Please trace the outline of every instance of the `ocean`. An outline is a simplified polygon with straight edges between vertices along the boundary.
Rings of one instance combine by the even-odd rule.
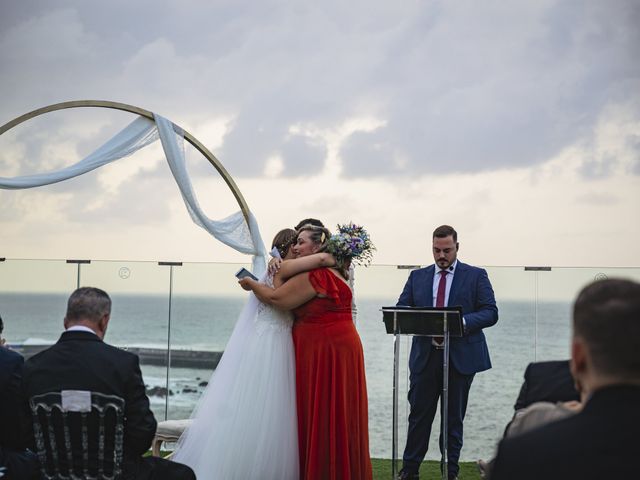
[[[536,360],[565,359],[569,357],[570,320],[570,304],[566,302],[537,302],[531,301],[499,301],[500,318],[497,325],[485,330],[493,363],[493,369],[476,375],[471,389],[464,433],[463,460],[487,459],[493,455],[495,446],[511,416],[527,364]],[[112,317],[106,337],[106,342],[122,347],[142,347],[167,348],[169,330],[172,349],[223,351],[245,299],[239,296],[191,295],[173,295],[170,309],[167,295],[139,295],[114,293]],[[390,294],[357,298],[357,325],[363,344],[368,385],[370,448],[372,457],[391,458],[393,336],[385,334],[380,307],[395,304],[397,293],[395,288]],[[4,336],[13,344],[54,343],[61,334],[67,294],[0,293],[0,312],[5,324]],[[169,371],[170,396],[151,395],[152,408],[159,421],[165,419],[165,409],[169,419],[188,418],[212,373],[210,369],[173,367]],[[403,450],[408,410],[406,399],[408,373],[407,364],[410,338],[403,337],[401,343],[401,387],[399,453]],[[167,368],[142,364],[143,375],[148,388],[166,386]],[[437,436],[439,429],[435,421],[427,459],[439,459]]]

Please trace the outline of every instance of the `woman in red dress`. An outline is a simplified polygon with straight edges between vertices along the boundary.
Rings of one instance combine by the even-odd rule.
[[[275,290],[246,278],[240,282],[243,288],[252,290],[261,301],[282,309],[293,310],[296,318],[293,329],[296,364],[296,383],[300,465],[301,480],[372,479],[368,439],[368,407],[363,352],[361,342],[353,321],[351,310],[352,293],[346,279],[352,251],[337,251],[334,247],[333,252],[338,266],[332,268],[320,268],[296,274]],[[329,231],[321,227],[305,226],[300,229],[294,252],[301,258],[325,250],[329,243]],[[281,276],[288,277],[286,261],[281,270]]]

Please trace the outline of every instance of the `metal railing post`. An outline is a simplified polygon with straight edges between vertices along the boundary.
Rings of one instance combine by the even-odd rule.
[[[172,303],[173,277],[173,266],[182,266],[182,262],[158,262],[159,266],[170,266],[169,287],[168,320],[167,345],[166,379],[166,393],[165,410],[164,421],[168,420],[168,413],[169,395],[170,389],[169,385],[170,379],[171,351],[171,325]]]

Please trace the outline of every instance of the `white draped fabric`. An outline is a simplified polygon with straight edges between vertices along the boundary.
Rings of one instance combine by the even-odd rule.
[[[193,422],[180,439],[172,459],[190,466],[195,472],[198,479],[246,480],[250,479],[273,480],[298,480],[299,474],[295,380],[295,358],[291,331],[293,315],[260,303],[254,294],[250,293],[220,360],[192,415]],[[261,281],[273,286],[271,276],[264,276]]]
[[[7,189],[23,189],[43,186],[59,182],[76,177],[124,157],[128,156],[158,139],[158,132],[153,122],[143,117],[139,117],[131,123],[108,141],[78,163],[56,171],[46,173],[9,178],[0,177],[0,188]]]
[[[168,120],[154,113],[155,123],[144,117],[139,117],[92,153],[75,164],[53,172],[9,178],[0,177],[0,189],[24,189],[52,184],[73,178],[130,155],[160,138],[168,164],[179,188],[189,214],[194,222],[220,241],[240,252],[253,255],[252,269],[260,277],[265,270],[266,260],[266,252],[255,217],[249,212],[249,226],[241,211],[237,212],[222,220],[216,221],[207,217],[200,207],[187,172],[185,163],[183,131]]]

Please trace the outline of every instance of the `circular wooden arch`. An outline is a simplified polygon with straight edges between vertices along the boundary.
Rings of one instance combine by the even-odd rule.
[[[147,118],[156,123],[152,112],[132,105],[110,101],[96,100],[77,100],[54,104],[37,109],[22,115],[0,126],[0,135],[14,127],[26,121],[43,114],[55,111],[74,108],[89,107],[108,108],[127,112],[139,115]],[[244,198],[236,184],[230,175],[219,160],[200,142],[186,130],[182,129],[185,139],[201,153],[214,167],[222,177],[232,192],[239,205],[249,229],[251,229],[249,218],[249,208]]]

